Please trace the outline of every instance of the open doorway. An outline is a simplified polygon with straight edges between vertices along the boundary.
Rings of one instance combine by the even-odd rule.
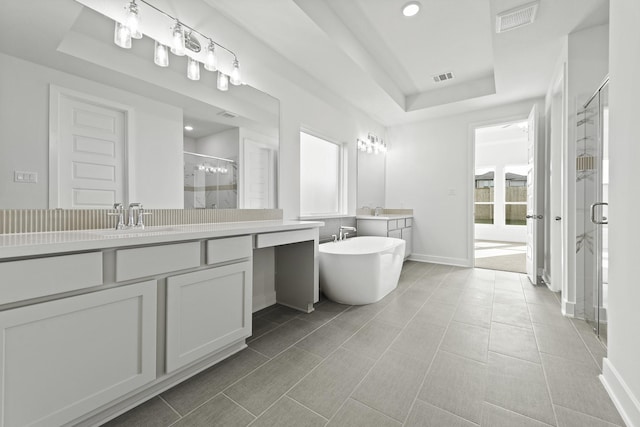
[[[488,269],[526,273],[527,251],[527,223],[528,159],[528,121],[524,119],[475,129],[474,212],[474,229],[475,267]]]

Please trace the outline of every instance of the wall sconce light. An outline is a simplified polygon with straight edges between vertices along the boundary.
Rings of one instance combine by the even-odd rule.
[[[387,147],[383,140],[377,136],[373,134],[369,133],[366,140],[357,139],[357,146],[358,150],[363,152],[376,154],[383,153],[387,153]]]

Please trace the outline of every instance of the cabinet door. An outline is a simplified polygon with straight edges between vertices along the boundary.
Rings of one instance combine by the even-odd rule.
[[[0,423],[3,427],[16,426],[52,426],[64,424],[154,380],[156,373],[156,281],[140,283],[0,312],[0,327],[3,338],[0,343]]]
[[[171,277],[167,279],[167,320],[166,365],[167,373],[177,369],[247,337],[251,334],[252,262],[242,262],[234,264]]]
[[[402,229],[401,238],[406,241],[405,254],[405,258],[409,257],[411,255],[412,251],[412,228],[411,227]]]
[[[398,230],[388,231],[388,237],[396,238],[401,239],[402,237],[402,232],[400,229],[396,229]]]

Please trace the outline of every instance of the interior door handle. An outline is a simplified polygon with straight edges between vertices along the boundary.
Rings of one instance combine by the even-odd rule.
[[[608,202],[596,202],[591,205],[591,222],[594,224],[600,225],[604,225],[608,224],[607,218],[603,216],[602,220],[598,221],[595,216],[596,216],[596,207],[599,206],[608,206]]]
[[[556,221],[560,221],[562,218],[560,216],[556,216],[555,219]]]

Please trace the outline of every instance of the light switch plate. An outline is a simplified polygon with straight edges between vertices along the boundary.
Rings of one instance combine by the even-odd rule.
[[[14,171],[14,182],[19,183],[37,183],[38,181],[38,173],[36,172],[22,171]]]

